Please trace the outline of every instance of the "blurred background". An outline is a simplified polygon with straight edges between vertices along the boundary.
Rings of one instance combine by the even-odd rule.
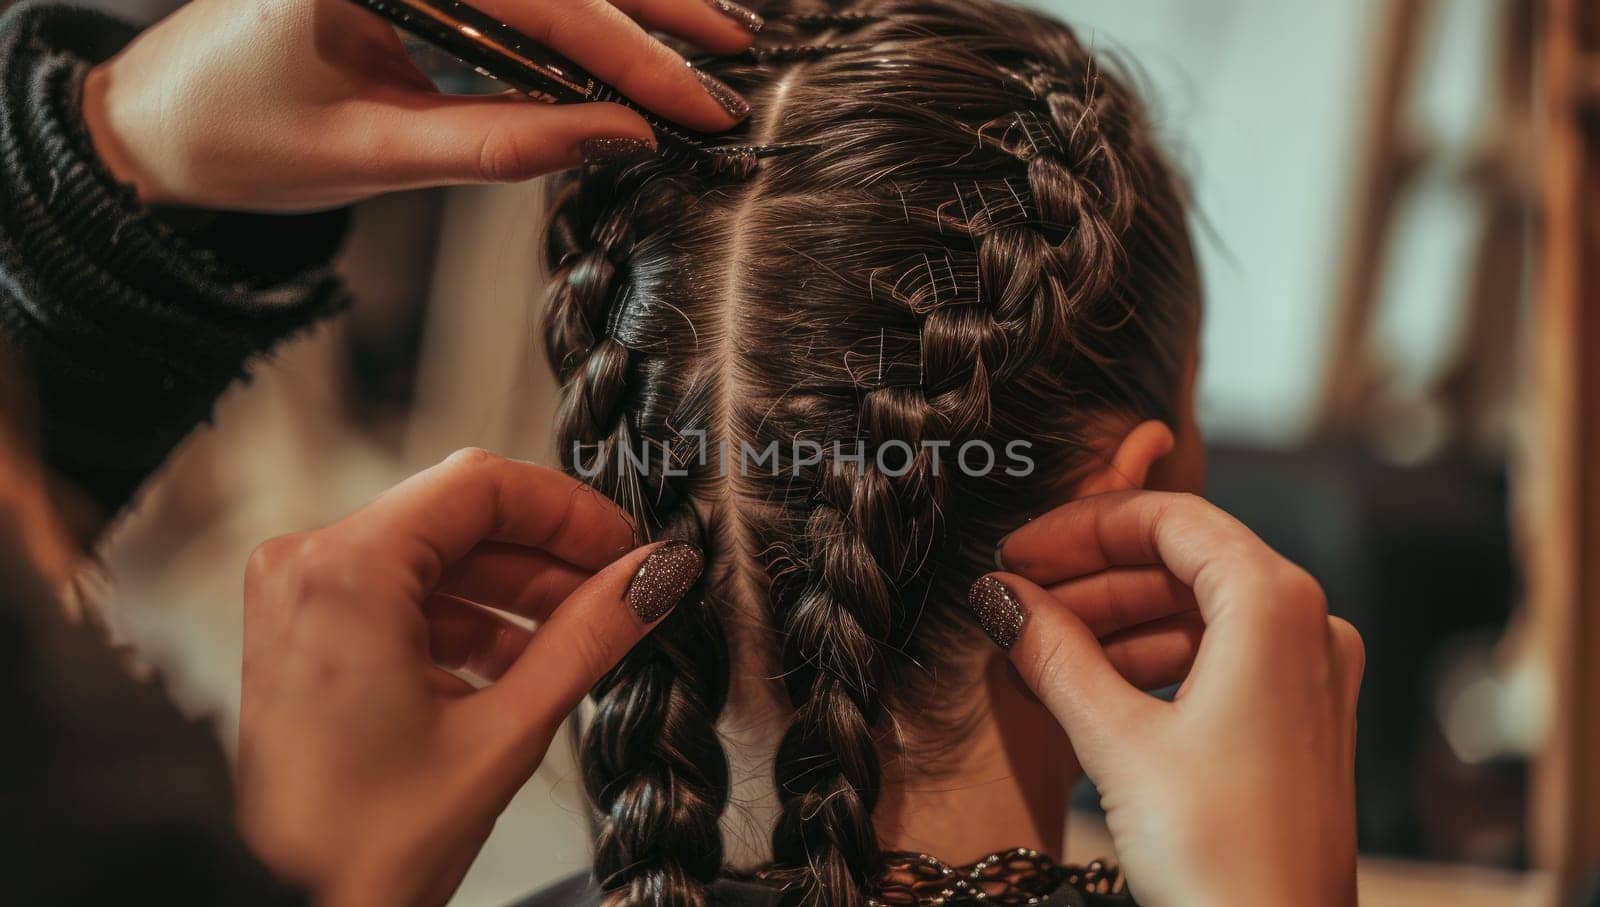
[[[1595,120],[1560,115],[1600,95],[1600,57],[1579,57],[1593,4],[1576,0],[1204,0],[1047,0],[1034,4],[1072,23],[1140,77],[1171,148],[1193,182],[1208,295],[1200,388],[1202,423],[1212,447],[1210,496],[1323,580],[1334,609],[1361,628],[1369,647],[1358,760],[1364,904],[1550,904],[1582,885],[1597,847],[1596,734],[1580,719],[1600,688],[1582,653],[1596,638],[1595,578],[1581,553],[1595,523],[1578,467],[1594,445],[1578,415],[1596,384],[1585,340],[1597,339],[1579,278],[1600,255],[1578,245],[1583,211],[1600,212],[1592,181],[1583,190],[1580,143]],[[214,428],[191,440],[107,548],[117,619],[188,708],[211,717],[230,746],[237,706],[240,581],[247,553],[263,538],[331,521],[408,474],[469,443],[547,462],[552,390],[537,344],[541,186],[536,185],[394,196],[363,206],[342,263],[359,299],[354,314],[285,349],[224,401]],[[505,817],[455,903],[492,906],[587,864],[584,819],[572,761],[559,749]],[[1088,859],[1108,849],[1087,790],[1071,834],[1071,856]],[[97,0],[109,10],[148,21],[175,3]],[[1540,241],[1565,210],[1572,232]],[[446,61],[431,61],[444,82],[463,77]]]

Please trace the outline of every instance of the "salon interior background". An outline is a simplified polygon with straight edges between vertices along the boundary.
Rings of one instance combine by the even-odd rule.
[[[1370,642],[1371,660],[1362,715],[1362,848],[1374,858],[1366,903],[1422,903],[1419,885],[1467,880],[1463,894],[1538,896],[1509,874],[1529,866],[1524,756],[1541,734],[1542,688],[1520,642],[1506,465],[1520,428],[1515,345],[1526,304],[1526,240],[1516,104],[1520,4],[1506,0],[1202,0],[1047,0],[1039,4],[1139,63],[1159,116],[1197,192],[1208,295],[1200,390],[1202,421],[1213,447],[1213,495],[1314,571]],[[538,186],[423,193],[375,202],[362,210],[344,265],[360,295],[355,317],[288,350],[222,407],[219,428],[194,441],[109,548],[118,618],[190,709],[213,715],[230,742],[237,697],[239,575],[255,541],[334,518],[410,471],[468,443],[547,460],[548,386],[535,346]],[[572,764],[557,753],[504,819],[456,903],[493,905],[585,864],[584,822]],[[174,5],[162,0],[92,0],[129,18],[149,18]],[[1088,858],[1099,845],[1088,792],[1071,854]],[[1407,73],[1384,108],[1386,74]],[[1420,575],[1449,577],[1423,588]]]

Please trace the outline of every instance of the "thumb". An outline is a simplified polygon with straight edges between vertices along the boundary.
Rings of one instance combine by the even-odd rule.
[[[621,105],[609,103],[569,105],[543,104],[513,93],[490,96],[456,96],[418,93],[378,111],[380,125],[374,132],[383,138],[382,154],[395,181],[406,186],[519,182],[579,165],[584,160],[584,141],[592,139],[633,139],[653,150],[657,144],[653,131],[641,116]]]
[[[1091,779],[1098,776],[1097,768],[1118,760],[1133,735],[1160,717],[1166,705],[1129,684],[1114,666],[1100,642],[1079,617],[1034,583],[1011,573],[993,573],[980,578],[969,590],[968,607],[988,635],[1005,651],[1025,683],[1064,728]]]
[[[681,542],[665,542],[639,548],[599,572],[565,599],[541,626],[500,680],[480,693],[474,706],[488,710],[492,722],[504,725],[510,715],[513,733],[521,739],[548,740],[588,691],[667,615],[696,584],[703,568],[703,556],[697,547]]]

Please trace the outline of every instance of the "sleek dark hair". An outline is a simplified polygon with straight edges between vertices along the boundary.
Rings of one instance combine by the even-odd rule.
[[[1058,21],[989,0],[866,0],[838,5],[780,0],[761,9],[769,21],[754,52],[699,61],[753,103],[742,141],[806,145],[733,176],[656,161],[569,174],[554,201],[548,253],[555,273],[546,323],[547,354],[563,385],[558,431],[563,463],[630,510],[652,537],[689,539],[708,553],[702,586],[593,691],[598,707],[581,756],[597,819],[596,878],[619,904],[700,905],[724,864],[719,819],[729,798],[729,769],[714,726],[729,693],[730,645],[752,647],[795,711],[774,765],[782,815],[772,835],[774,872],[790,905],[859,905],[874,891],[882,860],[873,821],[883,755],[902,751],[893,721],[950,694],[952,656],[982,639],[960,604],[1003,533],[1055,500],[1088,458],[1086,433],[1097,414],[1174,421],[1200,299],[1182,192],[1131,89]],[[998,451],[1014,440],[1030,441],[1031,475],[958,469],[961,445],[982,440]],[[742,443],[759,454],[777,441],[779,468],[738,469]],[[822,463],[793,455],[795,439],[822,445]]]

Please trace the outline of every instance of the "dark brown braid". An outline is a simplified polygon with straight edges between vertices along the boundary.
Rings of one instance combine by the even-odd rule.
[[[592,691],[598,710],[581,746],[586,789],[596,808],[596,876],[605,890],[623,892],[629,905],[700,905],[706,903],[704,886],[723,866],[719,823],[728,795],[728,767],[714,727],[727,695],[727,653],[723,631],[711,608],[693,592],[676,610]],[[547,353],[565,388],[557,419],[564,463],[628,509],[650,537],[682,539],[704,547],[705,533],[669,470],[670,456],[658,446],[639,460],[649,465],[637,470],[615,456],[617,449],[639,451],[638,439],[664,439],[664,426],[692,427],[694,416],[657,408],[662,398],[640,397],[635,388],[654,365],[621,324],[632,288],[627,268],[637,231],[650,225],[634,220],[628,203],[612,203],[618,187],[570,182],[556,206],[549,239],[551,260],[556,264],[546,328]],[[671,188],[662,181],[641,192],[639,199]]]
[[[653,536],[673,535],[704,545],[709,561],[703,600],[683,607],[595,691],[600,708],[586,740],[583,766],[599,818],[596,870],[604,888],[624,904],[701,904],[723,861],[716,825],[728,797],[727,767],[713,727],[728,694],[731,652],[743,651],[771,667],[738,683],[780,682],[795,713],[776,753],[775,782],[781,806],[770,872],[791,904],[858,907],[874,892],[884,870],[874,819],[887,760],[949,739],[964,718],[932,704],[959,700],[977,682],[956,655],[982,645],[959,601],[1000,535],[1058,499],[1088,458],[1087,434],[1099,415],[1173,420],[1200,296],[1180,195],[1132,93],[1058,22],[987,0],[868,0],[839,7],[801,0],[768,4],[760,50],[702,63],[750,99],[756,113],[737,141],[802,143],[813,150],[763,160],[746,179],[697,174],[658,162],[573,176],[557,202],[549,249],[557,274],[546,327],[550,356],[564,383],[559,434],[566,464],[629,508]],[[901,730],[898,715],[917,715],[917,733]],[[1023,441],[1030,470],[1011,451]],[[608,453],[593,471],[596,444]]]

